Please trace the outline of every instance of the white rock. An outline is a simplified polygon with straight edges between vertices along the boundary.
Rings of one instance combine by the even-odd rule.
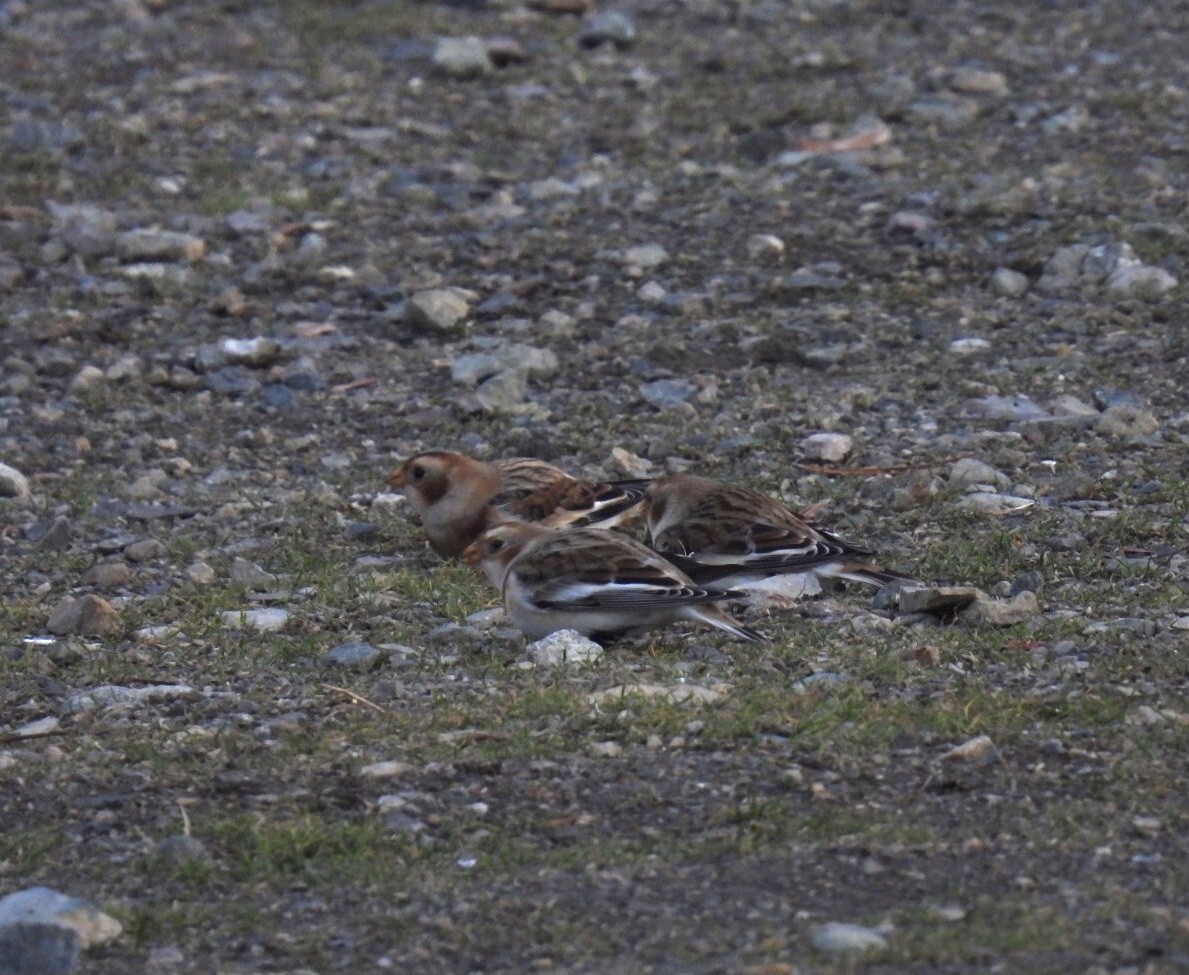
[[[857,954],[886,949],[888,945],[887,941],[878,931],[861,925],[838,922],[831,922],[818,927],[811,936],[811,942],[817,950],[832,954]]]
[[[1029,283],[1027,276],[1014,270],[1000,267],[991,276],[991,287],[998,294],[1005,297],[1019,297],[1027,291]]]
[[[948,473],[948,479],[951,484],[962,487],[978,484],[989,484],[999,486],[1006,486],[1010,484],[1010,479],[1004,474],[982,461],[972,458],[964,458],[954,462]]]
[[[625,265],[632,266],[647,270],[655,268],[667,262],[670,256],[664,247],[656,243],[632,246],[625,249],[622,256],[622,261]]]
[[[447,37],[439,40],[432,55],[432,62],[435,69],[444,76],[456,79],[471,79],[492,73],[495,67],[490,57],[487,45],[482,38],[471,36],[465,37]]]
[[[956,355],[968,355],[975,354],[990,348],[991,344],[989,341],[980,337],[964,337],[953,340],[950,344],[950,351]]]
[[[7,497],[28,498],[30,494],[29,482],[25,475],[13,467],[0,463],[0,497]]]
[[[638,696],[647,699],[661,699],[676,703],[691,701],[698,703],[711,703],[722,698],[729,689],[729,685],[721,684],[712,687],[689,684],[669,685],[643,682],[634,684],[621,684],[587,695],[588,704],[598,705],[618,703],[629,697]]]
[[[45,887],[34,887],[11,894],[0,900],[0,927],[15,924],[43,924],[67,928],[75,932],[84,948],[109,942],[119,936],[123,929],[119,921],[103,913],[90,901],[69,896]]]
[[[604,653],[603,646],[570,628],[552,633],[545,637],[528,645],[526,649],[533,662],[541,666],[556,666],[564,664],[590,663],[602,657]]]
[[[412,326],[426,331],[442,333],[459,331],[463,328],[470,313],[475,294],[460,288],[437,288],[414,293],[406,302],[405,319]]]
[[[11,734],[16,738],[29,738],[40,737],[54,733],[60,728],[60,722],[56,717],[51,716],[29,722],[17,728]]]
[[[106,378],[104,371],[93,365],[84,365],[72,378],[67,386],[70,393],[78,393],[97,388],[105,384]]]
[[[360,769],[360,774],[365,777],[376,778],[389,778],[404,775],[412,770],[413,766],[409,763],[398,760],[388,760],[367,765]]]
[[[1099,410],[1091,404],[1086,402],[1071,394],[1062,394],[1054,399],[1050,408],[1054,417],[1095,417],[1099,416]]]
[[[653,466],[652,462],[618,446],[612,448],[610,462],[612,468],[628,477],[639,478],[650,476]]]
[[[993,740],[987,735],[980,735],[952,748],[940,756],[940,760],[944,762],[965,761],[976,761],[984,759],[994,752]]]
[[[800,443],[801,450],[806,458],[834,463],[844,460],[853,451],[853,440],[849,435],[829,432],[819,432],[804,438]]]
[[[221,619],[224,626],[228,628],[235,628],[246,627],[262,632],[276,631],[284,627],[291,615],[289,611],[277,608],[260,609],[237,611],[226,611],[221,614]]]
[[[115,685],[102,685],[66,698],[65,707],[68,712],[86,711],[102,707],[137,704],[158,700],[194,699],[198,696],[191,686],[182,684],[176,685],[159,684],[134,687]]]
[[[605,741],[592,743],[588,747],[588,751],[593,757],[612,758],[622,755],[623,751],[623,747],[615,741]]]
[[[185,233],[152,229],[139,229],[117,234],[116,243],[120,256],[126,260],[147,261],[159,261],[182,260],[193,262],[202,260],[206,252],[205,242],[201,238]]]
[[[1109,275],[1106,283],[1107,289],[1112,293],[1126,295],[1137,295],[1143,297],[1156,297],[1176,287],[1178,283],[1177,278],[1162,268],[1142,264],[1129,266],[1121,265]]]
[[[780,237],[770,234],[757,233],[750,236],[746,244],[746,251],[748,258],[754,261],[776,261],[783,257],[786,249],[784,241]]]
[[[970,509],[991,516],[999,516],[1021,511],[1035,504],[1035,500],[1016,496],[987,492],[976,492],[966,496],[957,503],[958,507]]]

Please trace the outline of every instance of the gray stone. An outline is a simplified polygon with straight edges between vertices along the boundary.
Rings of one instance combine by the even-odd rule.
[[[505,370],[523,371],[528,378],[547,379],[556,374],[560,365],[556,354],[548,349],[514,343],[501,346],[493,350],[467,354],[459,357],[451,364],[451,376],[457,382],[473,386]]]
[[[87,595],[79,598],[65,596],[55,608],[46,625],[49,632],[58,635],[106,636],[116,632],[119,628],[118,614],[114,607],[100,596]]]
[[[68,712],[82,712],[106,707],[136,705],[148,702],[176,700],[195,700],[198,696],[191,686],[183,684],[161,684],[130,687],[118,685],[101,685],[67,697],[63,705]]]
[[[1005,297],[1020,297],[1027,291],[1029,284],[1027,276],[1014,270],[1000,267],[991,276],[991,287],[998,294]]]
[[[190,234],[154,229],[139,229],[118,234],[115,239],[117,253],[122,259],[138,261],[199,261],[205,256],[206,246],[202,239]]]
[[[950,90],[965,94],[983,95],[995,97],[1006,97],[1009,93],[1009,86],[1005,75],[1001,72],[967,67],[960,67],[953,70],[949,79]]]
[[[0,900],[0,928],[14,924],[35,924],[54,925],[71,931],[77,936],[81,947],[85,948],[106,943],[119,936],[123,929],[119,921],[103,913],[91,901],[66,895],[45,887],[33,887],[11,894]]]
[[[30,497],[30,489],[28,480],[23,473],[8,465],[0,463],[0,497],[9,497],[26,498]]]
[[[458,80],[467,80],[481,77],[493,73],[496,67],[490,57],[487,44],[482,38],[472,36],[440,38],[431,57],[431,62],[436,72],[445,77]]]
[[[102,563],[92,566],[82,577],[81,583],[103,589],[116,589],[130,584],[134,577],[133,571],[127,563],[122,560]]]
[[[474,394],[476,400],[481,408],[488,412],[507,412],[522,404],[527,396],[527,374],[519,370],[506,370],[492,376],[479,385]]]
[[[1045,119],[1041,124],[1041,128],[1046,135],[1077,132],[1090,120],[1090,113],[1084,106],[1072,106]]]
[[[163,543],[156,539],[150,538],[136,541],[124,546],[123,555],[130,561],[140,563],[163,558],[168,553]]]
[[[646,270],[653,269],[667,262],[671,256],[661,244],[652,243],[632,246],[625,249],[622,254],[622,262],[626,265]]]
[[[369,670],[380,664],[383,659],[381,652],[369,643],[352,641],[337,645],[327,652],[324,659],[328,664],[338,667],[364,671]]]
[[[920,587],[906,586],[900,589],[900,612],[906,614],[927,612],[936,614],[953,612],[966,606],[981,598],[986,598],[984,592],[976,587],[958,586]]]
[[[1011,580],[1008,594],[1013,597],[1025,591],[1036,593],[1044,587],[1044,578],[1038,570],[1021,570]]]
[[[973,414],[991,419],[1000,419],[1018,421],[1047,418],[1049,413],[1027,395],[1004,396],[998,395],[988,395],[969,401],[969,407]]]
[[[210,585],[217,581],[217,575],[212,566],[205,562],[200,561],[189,564],[184,571],[187,578],[192,582],[199,585]]]
[[[928,95],[917,98],[908,105],[906,112],[909,119],[920,124],[934,125],[943,129],[952,130],[966,127],[977,118],[981,110],[979,104],[971,99],[947,93],[942,93],[935,95]]]
[[[71,545],[73,538],[73,531],[70,520],[64,516],[55,517],[37,540],[39,549],[45,551],[63,551]]]
[[[75,126],[55,121],[47,121],[32,119],[23,119],[15,122],[9,131],[8,144],[14,152],[29,153],[43,152],[56,153],[72,147],[86,145],[85,134]]]
[[[526,650],[531,660],[540,666],[558,666],[564,664],[589,663],[600,659],[604,653],[603,647],[574,630],[567,629],[558,631],[528,645]]]
[[[841,268],[836,265],[831,266],[837,268],[838,273],[831,273],[823,270],[824,265],[817,265],[799,268],[779,281],[779,288],[784,291],[793,292],[820,290],[832,291],[843,289],[846,285],[846,280],[841,275]]]
[[[264,570],[260,566],[241,558],[235,558],[229,570],[229,579],[236,584],[257,592],[266,592],[275,588],[277,584],[277,576]]]
[[[1048,261],[1036,286],[1037,290],[1045,294],[1060,294],[1074,290],[1080,285],[1082,264],[1091,247],[1085,244],[1076,244],[1057,249]]]
[[[1059,536],[1054,536],[1041,539],[1039,544],[1052,551],[1063,552],[1073,552],[1083,550],[1088,544],[1088,539],[1080,533],[1069,533]]]
[[[45,718],[34,720],[18,727],[10,733],[13,739],[37,738],[56,733],[60,730],[61,724],[58,718],[50,716]]]
[[[158,842],[154,851],[155,856],[161,861],[175,867],[193,863],[209,862],[211,858],[209,852],[201,840],[189,835],[178,834],[166,837]]]
[[[613,44],[617,49],[624,50],[631,46],[635,40],[637,31],[634,23],[627,14],[617,10],[604,10],[585,18],[579,42],[586,47],[596,47],[606,43]]]
[[[674,408],[685,404],[697,391],[697,387],[692,383],[683,379],[659,379],[642,385],[639,389],[640,394],[647,403],[660,409]]]
[[[888,947],[887,940],[874,929],[854,924],[838,922],[829,922],[815,929],[811,936],[811,944],[819,951],[830,954],[864,954],[868,952],[883,950]]]
[[[853,452],[853,440],[849,435],[830,432],[820,432],[807,436],[801,440],[799,445],[803,454],[807,459],[824,461],[828,463],[839,463]]]
[[[226,366],[205,375],[201,381],[203,387],[214,393],[227,396],[249,396],[259,392],[262,385],[261,381],[243,366]]]
[[[87,364],[80,368],[78,372],[74,375],[68,384],[68,393],[77,394],[102,387],[107,380],[103,370],[93,365]]]
[[[949,482],[955,486],[962,487],[979,484],[1003,487],[1010,485],[1010,478],[990,465],[982,461],[972,458],[965,458],[954,462],[949,471],[948,476]]]
[[[981,596],[963,610],[959,617],[962,623],[972,626],[1012,626],[1026,621],[1040,614],[1040,607],[1036,596],[1033,592],[1024,590],[1019,592],[1010,599],[1002,600]]]
[[[1163,268],[1141,264],[1128,264],[1117,267],[1108,277],[1106,283],[1107,290],[1112,293],[1122,295],[1130,295],[1147,298],[1155,298],[1177,287],[1178,279]]]
[[[1129,244],[1118,242],[1109,242],[1091,246],[1084,256],[1080,266],[1080,279],[1083,284],[1098,284],[1102,282],[1120,266],[1134,266],[1140,264]]]
[[[472,307],[474,294],[458,288],[441,288],[422,291],[410,296],[405,305],[405,321],[416,329],[434,333],[455,333],[463,330]]]
[[[1156,418],[1150,411],[1133,405],[1117,404],[1105,410],[1095,424],[1095,430],[1101,434],[1121,439],[1134,439],[1150,436],[1158,430],[1159,424]]]
[[[1056,417],[1097,417],[1100,411],[1092,404],[1086,402],[1071,394],[1064,394],[1057,397],[1052,401],[1051,408],[1052,415]]]
[[[303,236],[297,251],[297,258],[301,261],[308,263],[315,263],[323,258],[328,248],[328,243],[325,237],[312,231]]]
[[[1105,411],[1111,407],[1121,405],[1142,408],[1147,407],[1147,401],[1139,394],[1128,390],[1109,387],[1096,387],[1092,393],[1092,399],[1095,407],[1099,410]]]
[[[17,922],[0,925],[0,972],[4,975],[69,975],[77,969],[81,945],[79,935],[71,929],[54,924],[25,922]]]

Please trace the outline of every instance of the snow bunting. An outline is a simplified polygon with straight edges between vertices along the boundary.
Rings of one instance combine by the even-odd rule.
[[[419,515],[433,549],[444,557],[458,557],[485,527],[486,510],[490,505],[509,517],[557,528],[592,526],[612,529],[640,517],[647,480],[600,482],[581,480],[544,461],[528,458],[503,459],[486,463],[455,452],[433,451],[415,455],[389,474],[388,484],[404,491],[414,511]]]
[[[809,523],[812,508],[799,516],[777,500],[755,490],[702,477],[680,474],[657,479],[645,492],[649,544],[700,583],[766,593],[793,599],[820,593],[822,579],[833,577],[880,586],[905,577],[864,561],[871,553]]]
[[[490,526],[463,554],[468,564],[480,566],[501,592],[506,614],[533,640],[567,627],[597,639],[633,630],[651,628],[683,620],[704,622],[746,640],[759,640],[763,637],[732,619],[717,603],[741,595],[727,590],[700,586],[662,557],[640,543],[616,533],[596,528],[556,530],[525,522],[507,521]]]

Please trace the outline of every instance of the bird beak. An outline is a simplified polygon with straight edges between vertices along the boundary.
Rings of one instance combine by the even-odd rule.
[[[403,468],[395,468],[388,474],[387,482],[391,487],[404,490],[405,485],[405,478]]]
[[[461,558],[463,562],[472,567],[476,567],[481,560],[479,546],[477,542],[468,546],[462,553]]]

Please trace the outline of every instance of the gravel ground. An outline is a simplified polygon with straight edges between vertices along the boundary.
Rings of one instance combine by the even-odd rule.
[[[1185,5],[827,0],[628,0],[582,15],[582,0],[335,3],[149,0],[44,4],[7,0],[0,16],[0,895],[42,885],[93,901],[124,928],[78,963],[90,972],[438,972],[1168,972],[1189,970],[1189,577],[1186,280],[1189,251],[1189,9]],[[490,457],[524,453],[604,478],[692,470],[765,488],[879,552],[884,564],[932,584],[980,590],[901,602],[850,586],[784,611],[747,615],[771,640],[755,647],[686,627],[617,645],[584,664],[552,665],[507,627],[478,576],[435,559],[383,479],[411,451],[439,447]]]

